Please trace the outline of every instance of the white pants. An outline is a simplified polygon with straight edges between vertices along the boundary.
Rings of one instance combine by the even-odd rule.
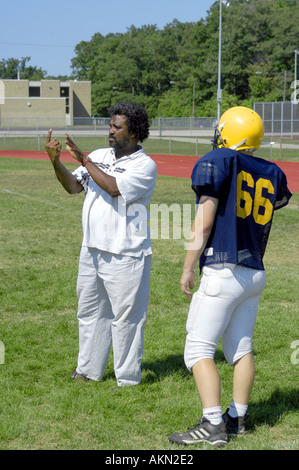
[[[198,291],[194,294],[191,302],[186,326],[187,334],[185,348],[185,363],[189,371],[202,358],[214,358],[216,348],[221,336],[224,355],[229,364],[233,364],[242,357],[252,351],[252,340],[259,300],[265,285],[265,272],[236,265],[224,266],[220,264],[203,268],[203,274]]]
[[[79,334],[79,350],[77,372],[91,379],[97,381],[102,379],[108,361],[111,345],[113,346],[114,368],[118,386],[137,385],[141,379],[141,364],[143,352],[143,335],[148,306],[151,256],[132,257],[115,255],[92,248],[82,247],[80,255],[78,279],[77,283]]]

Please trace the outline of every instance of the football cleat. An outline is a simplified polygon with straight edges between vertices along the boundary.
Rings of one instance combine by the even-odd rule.
[[[187,445],[191,445],[199,443],[206,442],[215,447],[222,447],[227,444],[228,440],[226,429],[224,422],[220,423],[219,425],[215,425],[211,424],[207,418],[203,417],[200,421],[196,427],[190,428],[184,433],[174,433],[168,436],[169,441],[173,443]]]
[[[228,408],[225,413],[223,415],[223,420],[226,426],[226,430],[228,435],[231,436],[240,436],[245,434],[246,430],[245,426],[245,422],[248,418],[248,414],[244,415],[246,416],[233,418],[228,414]]]

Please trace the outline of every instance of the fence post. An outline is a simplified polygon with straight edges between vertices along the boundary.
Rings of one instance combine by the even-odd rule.
[[[284,120],[284,104],[282,100],[281,105],[281,139],[283,135],[283,131],[284,127],[283,128]]]
[[[294,114],[294,104],[292,100],[291,103],[291,137],[293,140],[293,126],[294,122],[293,124]]]
[[[162,118],[160,117],[158,118],[159,130],[159,136],[162,136]]]

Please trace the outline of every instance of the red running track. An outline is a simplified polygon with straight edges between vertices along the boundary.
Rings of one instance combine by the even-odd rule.
[[[195,163],[200,157],[167,155],[150,155],[157,165],[157,170],[158,174],[168,176],[184,178],[190,178],[193,167]],[[280,162],[274,161],[286,174],[290,191],[294,193],[299,193],[299,163],[293,162]],[[39,160],[49,160],[48,154],[44,151],[33,151],[11,150],[0,150],[0,157],[21,158]],[[61,161],[68,162],[74,162],[74,159],[70,156],[68,152],[61,152]]]

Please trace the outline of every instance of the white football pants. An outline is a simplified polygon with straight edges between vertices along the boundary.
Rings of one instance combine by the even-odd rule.
[[[149,294],[151,256],[134,257],[117,255],[91,248],[81,247],[77,285],[79,333],[79,350],[77,372],[90,379],[98,381],[103,377],[110,353],[111,343],[113,348],[114,368],[118,386],[131,385],[137,385],[141,380],[141,364],[143,352],[143,336],[147,313]]]
[[[228,363],[232,365],[243,356],[252,351],[252,340],[259,300],[265,285],[265,272],[261,270],[256,270],[238,265],[214,265],[203,268],[203,274],[198,291],[192,297],[186,326],[187,332],[184,357],[187,368],[191,370],[195,363],[204,358],[214,358],[216,348],[221,336],[223,352]]]

